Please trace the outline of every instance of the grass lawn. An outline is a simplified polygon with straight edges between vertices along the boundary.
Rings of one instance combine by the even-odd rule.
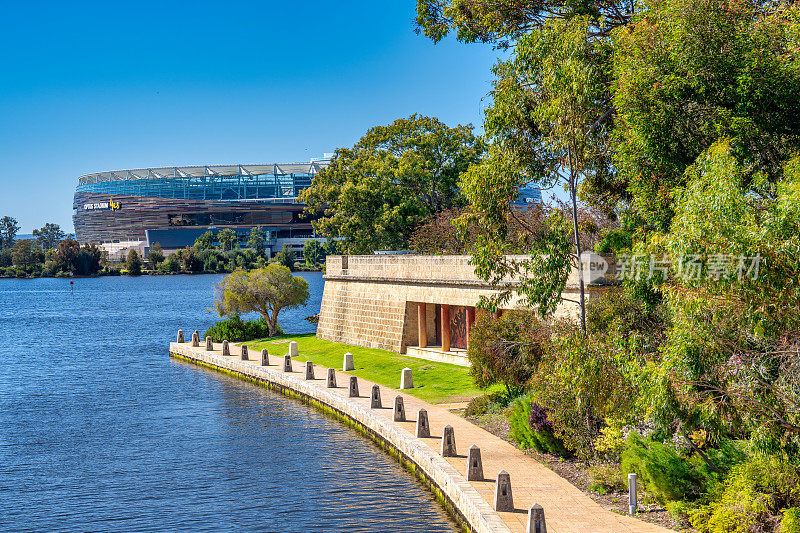
[[[467,400],[479,395],[483,392],[475,386],[467,368],[454,365],[407,357],[385,350],[366,348],[317,339],[313,333],[304,335],[288,335],[245,343],[252,351],[267,348],[271,355],[283,355],[288,353],[288,343],[293,340],[298,343],[299,355],[296,359],[301,361],[312,360],[315,364],[342,370],[343,354],[350,351],[353,355],[355,370],[349,373],[391,388],[399,389],[401,370],[405,367],[411,368],[413,372],[414,388],[403,391],[431,403],[447,403]]]

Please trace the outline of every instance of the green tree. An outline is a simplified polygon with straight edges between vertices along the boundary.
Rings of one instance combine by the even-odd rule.
[[[772,183],[781,179],[784,164],[800,147],[800,123],[796,119],[800,110],[800,75],[797,70],[799,9],[794,5],[778,8],[766,3],[701,0],[644,1],[642,12],[633,18],[629,30],[614,34],[613,98],[617,111],[614,147],[618,175],[627,184],[638,226],[665,233],[669,228],[676,194],[687,184],[686,171],[704,151],[720,139],[730,139],[734,157],[748,169],[743,178],[747,181],[760,172]]]
[[[302,278],[292,275],[290,269],[278,264],[271,264],[266,267],[249,271],[239,269],[228,275],[216,285],[217,295],[215,299],[215,308],[220,316],[238,316],[245,313],[259,312],[267,322],[270,336],[274,336],[278,330],[278,315],[281,310],[295,308],[305,305],[309,297],[308,282]]]
[[[58,269],[64,272],[77,272],[76,260],[81,249],[80,245],[75,239],[67,238],[58,243],[58,247],[53,257]]]
[[[292,270],[294,269],[294,261],[295,255],[291,248],[288,244],[284,244],[281,250],[275,256],[272,260],[272,262],[282,265]]]
[[[156,269],[159,265],[164,259],[164,255],[163,250],[160,243],[156,242],[153,246],[151,246],[147,254],[147,259],[152,269]]]
[[[233,250],[238,242],[238,237],[235,231],[229,228],[225,228],[217,234],[217,239],[219,243],[219,247],[222,252],[227,252]]]
[[[142,261],[140,256],[138,252],[132,247],[127,254],[126,263],[126,268],[129,275],[136,276],[140,275],[142,271]]]
[[[46,251],[51,249],[57,247],[59,242],[63,240],[66,236],[58,224],[46,223],[45,226],[40,229],[34,229],[33,234],[41,250]]]
[[[209,249],[213,247],[214,239],[214,234],[210,231],[208,231],[196,239],[193,248],[198,251]]]
[[[317,239],[310,239],[305,242],[302,252],[305,263],[308,268],[315,268],[324,260],[325,256],[323,246]]]
[[[263,256],[266,250],[266,245],[268,237],[268,233],[260,226],[256,226],[251,229],[247,243],[251,250],[259,257]]]
[[[17,220],[9,216],[3,216],[0,220],[0,249],[6,249],[11,248],[14,244],[16,235],[19,229],[19,226]]]
[[[80,248],[74,259],[74,270],[77,274],[84,275],[92,275],[97,273],[103,268],[106,253],[101,250],[96,244],[90,243]]]
[[[33,241],[28,239],[24,239],[15,242],[12,248],[12,261],[15,266],[23,268],[30,267],[36,264],[36,257],[34,253],[32,245]]]
[[[430,215],[465,203],[458,187],[459,176],[472,164],[480,160],[485,150],[483,142],[474,136],[470,125],[451,128],[436,118],[413,115],[387,125],[372,128],[352,147],[337,150],[328,167],[318,173],[310,187],[301,193],[301,200],[307,204],[307,212],[321,213],[321,218],[312,222],[318,233],[330,237],[344,237],[343,245],[348,253],[368,253],[380,248],[405,249],[414,229]]]

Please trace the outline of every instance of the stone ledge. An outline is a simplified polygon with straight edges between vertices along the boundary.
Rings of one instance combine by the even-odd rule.
[[[215,369],[264,384],[273,389],[326,410],[332,411],[335,415],[356,426],[409,467],[426,483],[463,525],[471,531],[479,533],[499,532],[504,533],[511,531],[501,518],[471,484],[449,463],[420,441],[387,420],[376,417],[368,409],[345,397],[334,393],[330,390],[299,378],[299,373],[283,373],[275,367],[261,367],[238,359],[207,352],[202,348],[193,348],[189,345],[170,343],[170,355],[197,364]]]
[[[400,286],[409,285],[432,286],[469,287],[493,290],[512,289],[519,286],[520,282],[503,282],[496,285],[480,280],[468,280],[433,278],[422,278],[418,279],[410,278],[357,275],[343,275],[325,274],[323,280],[351,282],[393,284]],[[603,278],[594,283],[585,283],[585,290],[590,290],[611,287],[617,287],[622,284],[617,281]],[[579,288],[578,284],[568,281],[565,286],[565,290],[575,290]]]

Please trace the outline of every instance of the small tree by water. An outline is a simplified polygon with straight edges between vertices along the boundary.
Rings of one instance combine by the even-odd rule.
[[[129,275],[140,275],[142,271],[142,262],[141,258],[138,253],[135,249],[131,248],[127,254],[126,267]]]
[[[238,269],[224,278],[216,287],[215,309],[220,316],[236,316],[254,311],[260,313],[268,323],[270,337],[278,332],[278,315],[281,310],[295,308],[305,305],[309,297],[308,282],[298,276],[294,276],[288,268],[277,263],[273,263],[264,268],[247,271]]]

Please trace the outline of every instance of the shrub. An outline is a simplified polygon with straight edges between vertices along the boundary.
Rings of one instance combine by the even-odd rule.
[[[648,439],[644,439],[636,432],[632,432],[627,439],[627,446],[622,455],[621,469],[625,475],[629,473],[636,473],[645,487],[647,492],[663,503],[672,501],[695,498],[702,493],[704,486],[702,476],[693,470],[693,465],[678,453],[674,447],[668,444]]]
[[[481,315],[471,331],[468,356],[472,366],[470,371],[476,384],[483,389],[500,382],[505,386],[508,399],[516,397],[523,393],[527,382],[536,370],[539,361],[549,348],[549,332],[532,312],[511,311],[498,318]]]
[[[605,427],[600,430],[600,434],[595,441],[594,446],[595,450],[607,460],[612,461],[619,461],[625,448],[625,435],[623,431],[624,421],[621,419],[607,418]]]
[[[776,455],[769,457],[758,454],[732,468],[726,480],[713,486],[708,498],[709,502],[688,513],[691,525],[702,533],[770,531],[798,531],[798,507],[800,503],[800,476],[796,467],[790,464],[783,457]]]
[[[612,464],[600,464],[588,468],[587,472],[592,479],[592,483],[590,489],[601,494],[605,494],[616,491],[617,492],[626,490],[626,484],[619,467]]]
[[[550,352],[541,362],[538,370],[532,377],[530,385],[535,402],[548,410],[548,418],[553,425],[554,434],[559,437],[568,449],[585,459],[597,459],[593,445],[605,424],[604,420],[611,416],[620,416],[629,419],[635,419],[636,386],[632,379],[633,372],[637,369],[636,360],[623,347],[601,335],[585,337],[578,326],[567,322],[555,324],[556,337]]]
[[[511,434],[513,438],[519,445],[523,449],[531,448],[541,453],[549,453],[561,456],[569,455],[561,440],[553,435],[552,426],[546,416],[546,411],[537,404],[533,404],[530,396],[515,399],[509,417]]]
[[[177,254],[172,254],[163,261],[159,267],[160,272],[178,272],[180,269],[180,263]]]
[[[225,340],[232,342],[240,342],[269,337],[269,326],[266,320],[262,318],[255,320],[244,321],[238,316],[233,316],[218,322],[209,328],[202,336],[202,338],[210,336],[214,342],[221,342]],[[276,335],[284,335],[283,331],[278,327]]]

